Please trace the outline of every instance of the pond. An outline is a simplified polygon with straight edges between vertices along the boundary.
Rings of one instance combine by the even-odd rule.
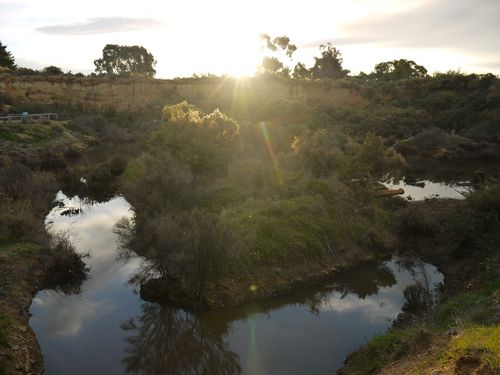
[[[443,281],[443,277],[434,266],[416,261],[404,261],[396,258],[380,263],[364,264],[351,271],[343,271],[325,285],[299,289],[292,294],[242,306],[198,313],[142,301],[135,284],[128,282],[147,261],[137,256],[123,257],[113,227],[120,218],[132,216],[130,205],[120,196],[103,203],[95,204],[76,198],[71,199],[59,193],[57,199],[62,203],[50,212],[46,220],[50,232],[66,232],[78,251],[89,255],[85,260],[90,270],[78,293],[68,294],[53,290],[41,290],[32,301],[30,323],[41,346],[47,374],[195,374],[199,373],[230,374],[329,374],[341,366],[346,356],[364,344],[373,336],[384,332],[401,311],[404,303],[403,290],[418,280],[434,292]]]
[[[417,201],[427,199],[436,198],[459,199],[464,199],[466,193],[471,191],[470,182],[445,182],[439,181],[439,182],[427,180],[420,180],[412,181],[411,183],[403,179],[398,181],[390,181],[382,183],[389,189],[397,189],[401,188],[406,192],[401,196],[409,200],[413,200]]]

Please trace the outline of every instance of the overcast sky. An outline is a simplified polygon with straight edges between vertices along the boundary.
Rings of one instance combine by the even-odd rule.
[[[162,0],[107,1],[103,0],[69,1],[65,0],[0,0],[0,40],[13,54],[18,65],[33,68],[55,65],[66,71],[89,73],[94,69],[93,60],[101,57],[104,44],[142,45],[152,52],[158,62],[156,69],[160,78],[190,76],[194,73],[235,74],[251,74],[263,57],[259,48],[259,34],[268,32],[271,36],[286,35],[298,46],[294,62],[301,61],[311,66],[320,44],[330,42],[340,50],[344,59],[344,67],[356,74],[360,71],[371,72],[376,63],[406,57],[426,67],[430,72],[456,70],[468,72],[500,74],[500,0],[309,0],[305,1],[257,0],[246,1],[228,0]]]

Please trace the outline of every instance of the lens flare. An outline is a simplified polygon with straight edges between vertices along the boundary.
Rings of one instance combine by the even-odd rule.
[[[264,140],[266,143],[267,150],[273,164],[274,169],[276,174],[277,181],[279,185],[282,185],[284,181],[283,178],[281,171],[279,168],[274,149],[272,143],[271,137],[267,129],[267,127],[266,122],[260,122],[260,126],[261,130]]]
[[[249,352],[247,358],[247,363],[246,368],[250,374],[264,374],[262,367],[262,363],[259,352],[256,337],[256,318],[254,317],[249,320]]]

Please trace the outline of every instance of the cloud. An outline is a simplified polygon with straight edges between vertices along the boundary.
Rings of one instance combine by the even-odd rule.
[[[88,296],[74,295],[64,295],[63,293],[51,290],[43,290],[33,300],[33,307],[35,310],[33,321],[35,326],[43,332],[45,336],[77,336],[81,331],[84,325],[102,317],[112,312],[115,308],[111,302],[106,300],[96,301],[88,299]]]
[[[95,18],[91,18],[84,22],[80,23],[66,24],[62,24],[46,26],[36,28],[36,31],[51,35],[81,35],[100,34],[122,32],[134,31],[164,26],[166,23],[160,20],[148,18],[137,18],[115,17],[99,17]]]
[[[350,23],[340,26],[338,38],[326,39],[312,43],[307,43],[306,47],[316,46],[322,43],[331,42],[335,45],[372,44],[383,47],[424,48],[449,48],[461,50],[483,52],[496,52],[500,35],[500,6],[496,0],[428,0],[420,2],[417,6],[395,13],[386,13],[374,14]]]

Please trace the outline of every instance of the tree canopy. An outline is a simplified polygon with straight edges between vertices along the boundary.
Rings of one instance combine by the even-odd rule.
[[[421,78],[427,76],[427,69],[424,67],[415,63],[414,61],[403,59],[396,60],[384,62],[382,62],[376,65],[373,74],[375,78],[383,80],[395,80],[417,78]]]
[[[42,72],[47,75],[63,75],[64,73],[61,68],[52,65],[44,68]]]
[[[349,70],[343,69],[342,66],[343,60],[340,51],[328,43],[328,44],[320,46],[321,57],[315,57],[315,63],[311,70],[313,79],[335,79],[344,78],[349,72]]]
[[[292,75],[293,79],[306,79],[311,78],[311,72],[303,63],[299,62],[298,62],[294,68]]]
[[[100,74],[117,75],[141,75],[149,77],[153,77],[156,73],[154,68],[156,65],[156,61],[151,53],[145,48],[141,46],[123,46],[112,44],[107,44],[103,50],[103,57],[94,61],[96,67],[95,71]]]
[[[298,49],[295,45],[291,43],[289,37],[285,36],[276,37],[272,39],[268,34],[261,34],[262,50],[266,49],[274,54],[275,56],[265,56],[260,67],[260,72],[264,74],[279,75],[277,76],[290,77],[290,68],[286,66],[279,58],[285,58],[285,60],[290,60],[293,54]]]
[[[289,37],[285,36],[276,37],[273,39],[267,34],[261,34],[260,37],[264,45],[264,47],[273,52],[284,51],[287,56],[291,58],[293,54],[297,49],[296,45],[290,43]]]
[[[0,66],[6,67],[10,69],[16,69],[16,66],[14,58],[11,52],[7,51],[7,46],[2,44],[0,40]]]

